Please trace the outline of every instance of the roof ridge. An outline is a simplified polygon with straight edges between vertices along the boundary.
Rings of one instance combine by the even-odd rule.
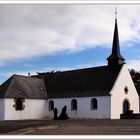
[[[33,79],[37,79],[42,80],[41,78],[36,77],[32,77],[32,74],[31,76],[27,76],[23,75],[14,74],[13,77],[21,77]]]
[[[49,72],[39,73],[39,75],[44,74],[45,75],[46,74],[50,74],[63,73],[72,72],[84,70],[83,71],[85,70],[94,69],[100,68],[107,67],[109,66],[105,65],[103,66],[99,66],[93,67],[83,68],[70,70],[63,71]],[[37,78],[36,76],[35,78]]]

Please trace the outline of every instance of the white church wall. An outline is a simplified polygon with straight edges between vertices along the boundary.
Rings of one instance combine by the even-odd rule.
[[[59,116],[64,105],[65,106],[66,104],[67,108],[67,112],[71,119],[72,118],[86,118],[95,119],[99,118],[97,119],[101,119],[104,118],[102,119],[110,118],[110,96],[105,96],[99,97],[100,96],[96,97],[86,97],[70,98],[66,98],[62,99],[64,98],[59,99],[61,98],[55,99],[49,99],[47,102],[47,116],[50,118],[54,117],[53,116],[53,112],[48,110],[49,106],[49,101],[52,100],[54,101],[54,107],[56,107],[58,111],[58,116]],[[96,98],[98,102],[98,109],[96,110],[91,110],[91,99],[94,99],[92,98]],[[76,111],[72,111],[71,108],[71,103],[72,99],[76,99],[77,101],[77,109]]]
[[[46,117],[47,112],[46,108],[47,104],[46,105],[47,101],[46,100],[36,99],[25,99],[25,102],[22,104],[26,106],[25,107],[24,110],[20,111],[15,110],[15,107],[12,106],[15,104],[14,99],[5,99],[5,120],[15,120],[26,119],[30,119],[41,118]]]
[[[110,93],[111,95],[111,118],[114,119],[118,119],[120,118],[120,114],[123,113],[123,102],[125,99],[129,100],[130,104],[130,110],[133,110],[135,114],[136,113],[139,113],[139,97],[136,90],[131,77],[126,64],[124,64],[118,76],[113,88]],[[125,86],[129,87],[128,88],[128,93],[126,94],[124,90]]]
[[[5,114],[5,99],[0,99],[0,120],[4,120]]]

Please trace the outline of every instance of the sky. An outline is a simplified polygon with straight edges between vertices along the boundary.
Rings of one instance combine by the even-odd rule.
[[[95,4],[87,5],[89,4],[84,5],[76,4],[77,5],[69,4],[53,4],[55,5],[47,4],[21,4],[2,5],[1,3],[0,8],[0,84],[2,83],[14,74],[28,75],[28,73],[35,74],[37,72],[58,71],[58,70],[62,71],[92,67],[107,65],[106,59],[111,53],[113,37],[115,18],[114,10],[116,5],[102,5]],[[122,56],[126,59],[125,61],[130,69],[134,69],[140,72],[140,5],[117,5],[118,12],[117,16],[118,22],[119,37],[120,43],[121,52]]]

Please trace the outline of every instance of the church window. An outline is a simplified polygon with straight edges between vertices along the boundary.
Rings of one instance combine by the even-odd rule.
[[[54,101],[50,100],[49,103],[49,111],[53,110],[54,108]]]
[[[91,110],[97,110],[98,106],[98,103],[96,98],[93,98],[91,101]]]
[[[75,99],[74,98],[71,102],[71,110],[77,110],[77,100]]]
[[[14,108],[15,106],[15,110],[19,111],[24,110],[25,105],[23,105],[24,99],[18,98],[19,99],[15,99],[15,103]]]
[[[126,85],[124,89],[125,93],[126,95],[128,92],[128,87]]]

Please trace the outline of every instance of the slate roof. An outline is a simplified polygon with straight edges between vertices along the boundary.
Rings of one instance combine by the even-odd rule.
[[[107,66],[103,66],[99,67],[82,69],[67,71],[59,72],[55,72],[39,73],[39,75],[36,75],[31,77],[18,75],[14,75],[11,77],[5,82],[0,86],[0,98],[18,98],[33,99],[37,99],[58,98],[65,98],[82,97],[103,96],[110,96],[109,92],[112,88],[114,84],[122,66],[122,64],[115,69],[111,69]]]
[[[47,93],[47,97],[50,98],[61,98],[80,97],[99,96],[110,96],[110,94],[109,93],[113,86],[119,73],[122,66],[123,65],[119,65],[115,70],[110,69],[108,66],[104,66],[100,67],[90,68],[75,70],[62,72],[48,73],[41,73],[36,77],[44,78],[45,86],[46,84]]]
[[[18,98],[35,99],[43,99],[47,98],[47,93],[44,82],[42,79],[30,77],[18,75],[14,75],[11,77],[5,82],[0,86],[0,98]]]

